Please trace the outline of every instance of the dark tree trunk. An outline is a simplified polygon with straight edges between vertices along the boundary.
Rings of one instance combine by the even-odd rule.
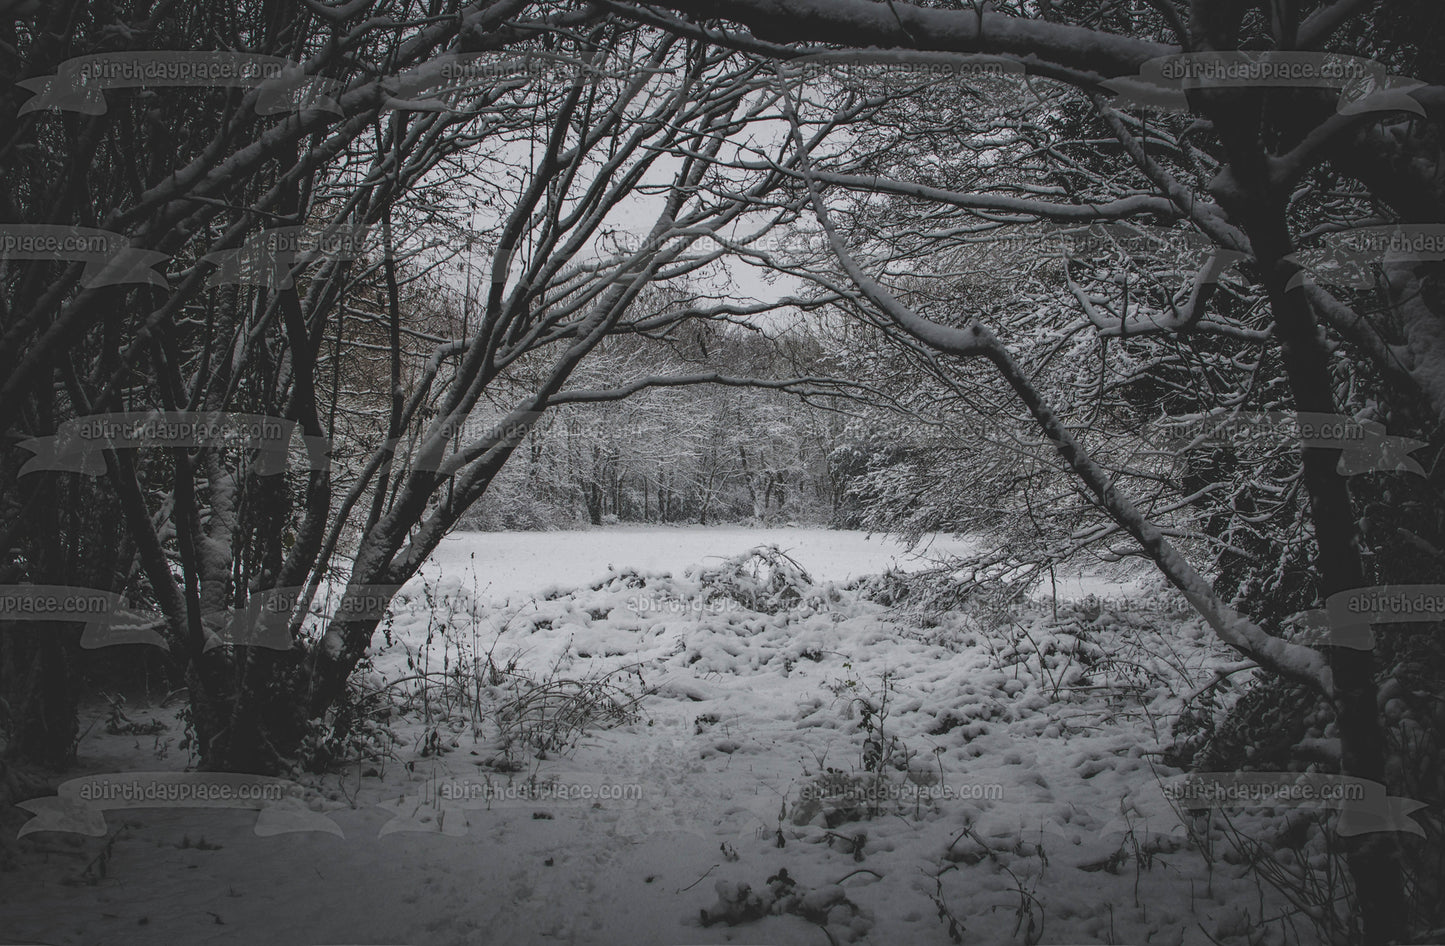
[[[72,653],[78,642],[78,631],[65,625],[37,622],[8,627],[0,636],[0,696],[9,712],[3,720],[7,737],[6,756],[54,769],[64,769],[73,762],[78,729],[77,700]]]
[[[287,772],[305,737],[309,706],[303,672],[304,656],[300,650],[284,651],[256,648],[218,648],[192,663],[186,680],[200,696],[192,699],[190,708],[203,770],[277,775]]]
[[[1284,289],[1299,267],[1283,258],[1293,250],[1286,224],[1284,198],[1271,183],[1255,116],[1234,97],[1225,97],[1211,111],[1231,159],[1231,172],[1216,179],[1216,197],[1248,234],[1274,316],[1276,335],[1296,412],[1336,413],[1326,340],[1302,289]],[[1302,447],[1303,478],[1315,531],[1320,596],[1325,597],[1367,585],[1358,545],[1353,504],[1344,476],[1336,471],[1339,449]],[[1333,676],[1336,723],[1340,737],[1342,774],[1385,784],[1384,737],[1378,711],[1374,652],[1333,646],[1329,656]],[[1400,853],[1396,838],[1388,832],[1375,832],[1344,840],[1367,945],[1376,946],[1400,942],[1405,932],[1405,905]]]
[[[0,626],[0,697],[5,703],[6,756],[54,769],[67,768],[74,759],[78,725],[78,699],[75,658],[80,632],[77,625],[48,622],[28,622]],[[83,586],[84,582],[67,567],[66,549],[61,546],[67,533],[65,519],[78,519],[54,473],[49,481],[42,483],[31,498],[25,516],[28,526],[20,549],[29,565],[8,560],[0,570],[0,581]]]

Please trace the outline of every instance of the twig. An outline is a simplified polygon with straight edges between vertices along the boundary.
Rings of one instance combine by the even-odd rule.
[[[714,864],[712,867],[691,884],[677,891],[677,893],[685,892],[698,884],[720,865]]]

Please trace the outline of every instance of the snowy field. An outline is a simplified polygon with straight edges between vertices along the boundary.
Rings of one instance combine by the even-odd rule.
[[[482,594],[492,598],[538,594],[552,588],[590,584],[607,573],[609,563],[645,571],[680,571],[690,565],[713,562],[763,544],[773,544],[803,562],[815,578],[841,582],[893,568],[912,570],[926,565],[928,554],[968,554],[975,546],[967,540],[942,538],[912,552],[888,536],[813,528],[669,527],[619,526],[593,531],[461,533],[445,538],[423,569],[423,576],[477,573]]]
[[[883,538],[810,529],[610,529],[582,533],[476,534],[451,538],[395,605],[362,692],[396,697],[404,711],[355,728],[386,756],[324,776],[298,775],[309,811],[325,814],[337,829],[257,836],[255,812],[146,809],[110,813],[104,838],[42,831],[13,844],[0,907],[6,941],[52,943],[427,944],[876,944],[1281,943],[1277,901],[1238,864],[1204,858],[1159,790],[1170,770],[1157,757],[1182,695],[1206,680],[1226,656],[1194,620],[1117,617],[1071,606],[1053,615],[959,611],[920,621],[876,582],[846,587],[864,575],[920,564]],[[175,710],[128,705],[131,722],[164,721],[159,735],[114,735],[95,725],[79,748],[83,773],[183,769]],[[1142,593],[1096,575],[1070,578],[1060,593]],[[763,544],[776,544],[812,576],[803,583],[785,559],[723,560]]]
[[[477,577],[478,593],[494,599],[543,593],[551,589],[587,585],[606,574],[609,564],[646,571],[680,571],[694,564],[708,564],[761,545],[775,545],[805,565],[813,578],[840,583],[893,568],[909,572],[928,566],[935,556],[965,555],[976,550],[977,541],[939,536],[911,550],[892,537],[855,531],[812,528],[673,527],[619,526],[592,531],[460,533],[446,538],[424,566],[419,581],[441,575]],[[1137,587],[1137,583],[1095,573],[1060,575],[1057,583],[1059,596],[1109,595]]]

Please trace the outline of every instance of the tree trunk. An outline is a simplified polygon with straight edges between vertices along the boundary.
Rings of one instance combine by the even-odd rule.
[[[74,759],[75,741],[78,733],[77,686],[74,655],[80,635],[75,625],[46,622],[27,622],[0,628],[0,695],[8,716],[4,721],[7,739],[6,754],[13,759],[26,761],[54,769],[67,768]],[[31,529],[21,549],[31,563],[29,567],[8,564],[0,570],[0,579],[49,584],[79,584],[67,564],[61,538],[67,534],[62,511],[73,511],[75,503],[66,501],[54,473],[28,505],[33,514],[26,516]]]
[[[1302,289],[1285,290],[1299,266],[1284,259],[1293,249],[1286,223],[1285,194],[1276,193],[1259,136],[1257,116],[1227,95],[1210,110],[1231,159],[1229,172],[1217,178],[1212,188],[1217,199],[1248,234],[1271,307],[1283,364],[1296,412],[1336,414],[1327,342]],[[1357,539],[1353,503],[1344,477],[1336,469],[1339,449],[1302,446],[1303,477],[1315,533],[1319,591],[1321,598],[1367,585]],[[1384,734],[1380,723],[1374,652],[1331,646],[1329,654],[1343,774],[1385,784]],[[1405,933],[1405,904],[1400,854],[1396,838],[1389,832],[1374,832],[1343,840],[1355,889],[1366,943],[1375,946],[1399,942]]]
[[[1303,452],[1304,479],[1315,529],[1321,597],[1367,585],[1357,542],[1353,505],[1344,477],[1336,471],[1339,450],[1304,447]],[[1340,737],[1342,774],[1386,784],[1383,731],[1379,721],[1375,654],[1371,651],[1332,646],[1329,653],[1335,688],[1336,723]],[[1394,834],[1377,831],[1346,840],[1347,860],[1356,891],[1367,944],[1398,943],[1405,932],[1404,892],[1399,848]],[[1275,277],[1267,279],[1286,368],[1297,411],[1335,413],[1323,339],[1302,291],[1283,293],[1281,271],[1292,267],[1275,262]]]
[[[286,773],[299,750],[306,733],[311,708],[305,688],[304,655],[299,649],[279,651],[259,647],[214,649],[191,664],[186,679],[195,694],[190,706],[203,770],[277,775]]]
[[[74,761],[75,742],[78,732],[75,669],[70,651],[79,642],[76,630],[48,622],[32,622],[0,631],[0,695],[8,711],[8,718],[3,720],[7,738],[6,755],[10,758],[30,762],[53,769],[64,769]]]

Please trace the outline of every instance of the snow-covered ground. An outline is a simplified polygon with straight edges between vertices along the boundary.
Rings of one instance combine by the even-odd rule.
[[[607,572],[609,563],[645,571],[676,570],[738,554],[759,545],[774,544],[806,564],[817,579],[841,581],[882,572],[890,566],[908,571],[926,565],[928,554],[972,552],[975,542],[944,537],[912,553],[892,537],[848,531],[807,528],[749,529],[735,526],[699,527],[616,526],[592,531],[459,533],[444,539],[422,570],[423,577],[440,574],[471,574],[475,568],[480,592],[491,598],[536,594],[552,587],[571,587],[590,583]]]
[[[410,698],[407,712],[384,723],[399,740],[389,759],[307,778],[309,809],[326,814],[340,830],[256,836],[254,811],[148,809],[109,813],[106,837],[40,832],[13,844],[0,880],[0,940],[46,943],[495,944],[1152,943],[1280,943],[1279,926],[1258,923],[1280,905],[1238,865],[1205,861],[1160,793],[1158,751],[1181,697],[1227,658],[1194,620],[1115,619],[1072,607],[1052,615],[953,613],[922,624],[847,581],[909,561],[885,539],[821,530],[613,529],[579,533],[465,535],[448,541],[395,607],[366,685]],[[171,728],[158,735],[111,735],[96,725],[79,748],[84,773],[183,769],[175,711],[129,706],[131,721],[160,718]],[[757,573],[723,569],[719,558],[776,543],[815,579],[798,598],[759,561]],[[1083,575],[1060,592],[1120,593],[1111,579]],[[13,838],[20,817],[0,825]]]
[[[690,565],[714,562],[760,545],[775,545],[804,564],[815,579],[841,582],[894,569],[913,572],[940,557],[965,555],[978,550],[978,540],[942,536],[931,539],[912,551],[894,537],[857,531],[799,527],[785,528],[616,526],[590,531],[458,533],[443,540],[414,582],[444,574],[475,576],[478,593],[494,599],[543,593],[550,589],[587,585],[606,573],[610,564],[647,571],[680,571]],[[1115,595],[1139,585],[1096,572],[1087,574],[1059,574],[1056,588],[1059,596]]]

